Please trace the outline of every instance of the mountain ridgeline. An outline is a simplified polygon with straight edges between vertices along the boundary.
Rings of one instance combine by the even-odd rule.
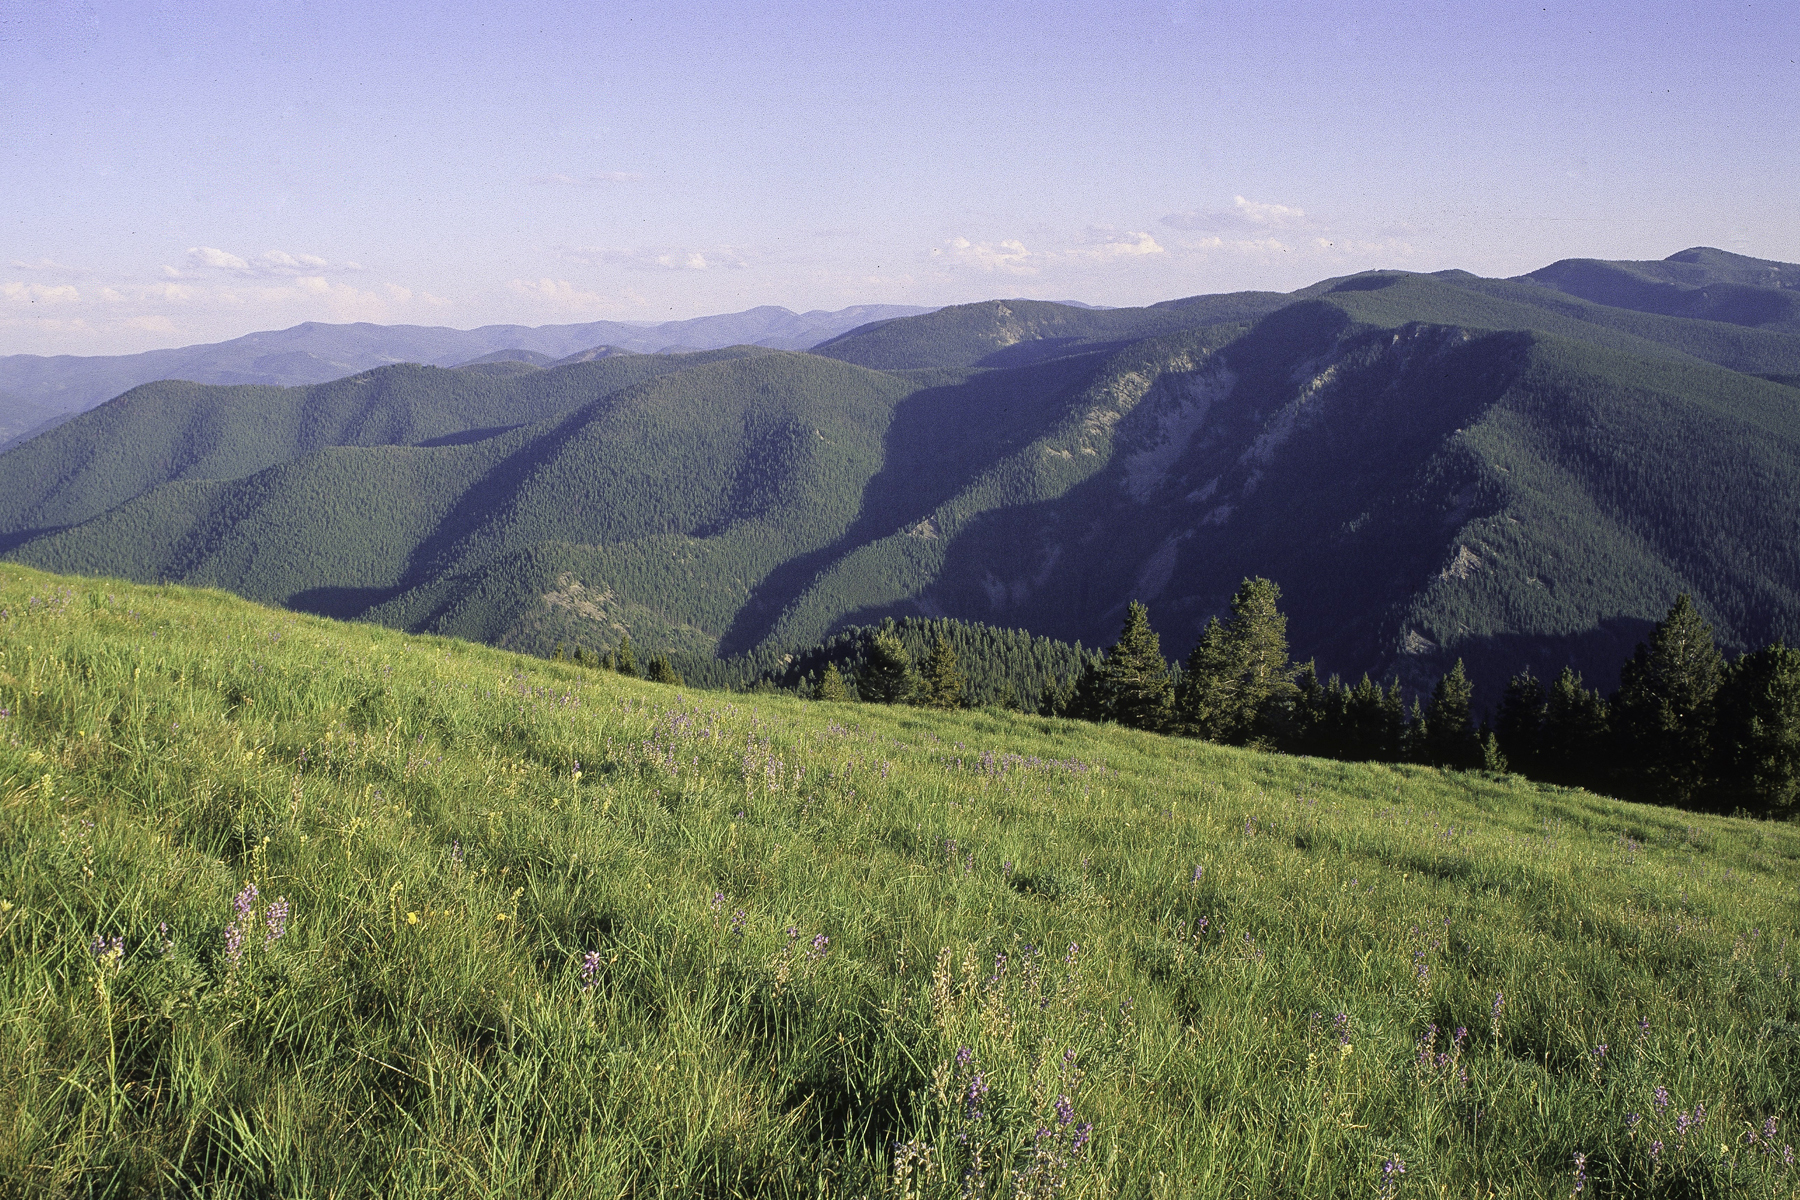
[[[1107,311],[1033,301],[993,301],[867,323],[803,353],[761,346],[659,355],[602,352],[565,362],[503,352],[460,370],[400,364],[301,388],[148,383],[0,455],[0,549],[43,569],[218,586],[265,602],[548,654],[558,643],[670,656],[690,678],[763,676],[791,686],[822,667],[830,637],[892,617],[982,623],[1070,646],[1109,644],[1133,599],[1151,606],[1167,653],[1183,659],[1247,577],[1277,581],[1295,654],[1349,680],[1366,673],[1422,694],[1462,660],[1483,709],[1523,667],[1550,681],[1566,666],[1609,693],[1631,652],[1683,593],[1731,655],[1800,637],[1800,267],[1693,249],[1661,263],[1562,262],[1516,280],[1385,271],[1326,281],[1293,294],[1239,293]],[[1004,675],[1020,702],[1035,706],[1024,666]],[[1068,678],[1062,649],[1031,669]]]

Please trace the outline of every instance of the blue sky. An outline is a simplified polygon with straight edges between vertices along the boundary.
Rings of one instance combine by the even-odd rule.
[[[1800,7],[1789,4],[1575,4],[914,3],[521,5],[0,0],[0,353],[114,353],[226,338],[306,320],[474,324],[673,319],[773,303],[800,310],[871,302],[940,304],[1011,295],[1123,305],[1248,287],[1284,290],[1372,266],[1514,275],[1563,257],[1657,258],[1699,244],[1800,261]]]

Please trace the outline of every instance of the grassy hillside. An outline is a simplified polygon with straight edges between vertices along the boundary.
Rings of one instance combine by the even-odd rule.
[[[462,643],[266,610],[220,594],[56,578],[0,566],[0,1174],[13,1194],[54,1195],[1274,1196],[1559,1195],[1717,1196],[1793,1195],[1789,1122],[1800,1107],[1800,951],[1795,944],[1800,838],[1792,827],[1678,814],[1505,779],[1275,757],[1072,723],[681,692]]]

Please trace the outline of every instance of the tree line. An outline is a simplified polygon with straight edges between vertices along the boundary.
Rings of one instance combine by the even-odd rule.
[[[1792,807],[1800,796],[1800,652],[1778,642],[1727,662],[1688,596],[1682,594],[1622,669],[1619,689],[1604,697],[1568,667],[1547,684],[1524,669],[1509,682],[1498,711],[1476,723],[1472,682],[1459,659],[1425,697],[1406,701],[1397,677],[1383,686],[1365,674],[1354,685],[1291,658],[1278,585],[1258,577],[1242,581],[1225,616],[1211,619],[1184,663],[1165,660],[1146,605],[1130,602],[1117,642],[1097,654],[1055,643],[1052,653],[998,632],[947,621],[884,622],[815,648],[824,665],[799,670],[792,690],[818,701],[897,703],[950,710],[981,702],[1028,710],[1010,683],[976,700],[955,644],[976,653],[978,675],[1003,667],[1034,670],[1044,680],[1034,708],[1041,715],[1121,725],[1219,743],[1350,761],[1412,762],[1449,768],[1515,772],[1530,778],[1658,803],[1766,813]],[[601,656],[576,647],[572,660],[636,676],[640,672],[629,637]],[[657,657],[642,674],[657,683],[682,681],[666,657]]]
[[[1071,684],[1046,689],[1038,711],[1242,745],[1355,761],[1407,761],[1452,768],[1512,771],[1529,777],[1653,802],[1764,813],[1792,807],[1800,790],[1800,653],[1777,642],[1727,662],[1688,596],[1683,593],[1622,669],[1620,687],[1604,697],[1568,668],[1547,685],[1526,669],[1510,680],[1498,712],[1477,726],[1472,704],[1473,686],[1460,660],[1436,682],[1428,699],[1405,704],[1397,677],[1384,688],[1365,675],[1354,686],[1290,659],[1276,584],[1247,578],[1232,599],[1228,616],[1211,620],[1180,670],[1164,661],[1144,604],[1130,604],[1118,642],[1087,662]]]

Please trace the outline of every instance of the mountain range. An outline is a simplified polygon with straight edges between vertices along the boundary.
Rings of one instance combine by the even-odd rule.
[[[117,356],[57,356],[15,355],[0,357],[0,450],[147,381],[177,379],[214,384],[263,384],[292,386],[324,382],[372,368],[404,362],[451,366],[493,355],[535,356],[548,362],[599,346],[648,353],[750,344],[785,349],[804,349],[867,322],[930,311],[916,306],[860,305],[833,312],[817,310],[799,314],[770,305],[737,313],[658,323],[605,321],[540,327],[495,325],[466,330],[430,326],[306,323],[285,330],[255,333],[225,342]]]
[[[609,334],[592,356],[508,343],[461,369],[395,364],[304,387],[159,381],[138,387],[0,455],[0,550],[48,570],[216,585],[270,603],[544,652],[560,640],[603,650],[628,634],[641,651],[778,661],[845,627],[899,614],[979,620],[1091,646],[1112,640],[1128,600],[1147,602],[1167,653],[1182,656],[1247,575],[1278,582],[1294,651],[1328,671],[1393,675],[1420,689],[1461,657],[1489,700],[1521,665],[1548,676],[1567,663],[1607,687],[1633,644],[1686,591],[1729,650],[1800,635],[1800,267],[1699,247],[1650,264],[1568,259],[1514,280],[1376,270],[1299,290],[1202,296],[1131,309],[998,300],[866,322],[802,352],[750,345],[688,353],[635,354]]]

